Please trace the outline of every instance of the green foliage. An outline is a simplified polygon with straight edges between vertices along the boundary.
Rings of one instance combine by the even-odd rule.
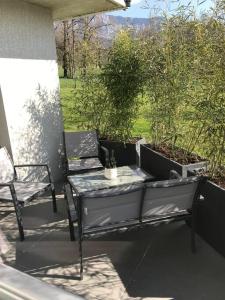
[[[64,115],[69,128],[72,123],[83,129],[94,128],[98,129],[102,136],[123,141],[130,139],[133,134],[146,136],[146,131],[148,131],[152,141],[157,144],[164,142],[182,147],[188,151],[195,152],[210,159],[212,175],[222,169],[225,162],[225,40],[224,1],[217,1],[216,9],[211,16],[197,19],[187,9],[188,15],[182,8],[174,17],[164,18],[164,23],[160,31],[151,30],[135,37],[131,31],[121,31],[116,38],[109,53],[107,62],[100,68],[87,69],[85,76],[79,76],[76,80],[73,87],[65,87],[64,99]],[[68,101],[72,94],[73,100]],[[149,119],[149,129],[147,121]]]
[[[140,54],[139,50],[138,45],[131,37],[129,31],[121,31],[118,35],[115,40],[112,48],[109,54],[108,63],[104,66],[103,71],[103,81],[105,85],[112,100],[114,106],[117,108],[123,107],[130,104],[131,101],[134,102],[142,86],[142,82],[141,78],[142,72],[142,67],[140,58]]]
[[[70,113],[67,117],[68,122],[72,121],[76,124],[77,128],[87,129],[94,128],[98,130],[102,136],[126,142],[132,135],[133,124],[138,112],[140,102],[139,95],[143,84],[141,79],[142,67],[138,45],[131,37],[129,32],[123,30],[117,37],[113,45],[107,62],[102,69],[88,69],[85,75],[81,75],[76,78],[76,84],[74,90],[72,107],[69,107]]]
[[[87,106],[87,102],[78,103],[82,100],[81,95],[79,95],[79,92],[81,84],[81,80],[77,79],[76,81],[69,79],[62,79],[61,77],[60,82],[61,89],[60,87],[61,102],[64,120],[64,127],[66,131],[83,130],[88,128],[95,128],[94,121],[91,126],[90,122],[88,127],[86,122],[91,121],[92,117],[87,120],[85,110]],[[149,128],[149,121],[148,116],[145,115],[145,112],[148,108],[146,102],[141,108],[138,114],[138,118],[134,120],[134,126],[131,135],[134,136],[142,136],[148,138],[150,137]],[[103,131],[102,135],[107,136],[108,134],[105,129],[100,129],[101,133]],[[75,81],[77,86],[75,98],[74,96]],[[80,107],[80,113],[76,112],[75,107]],[[85,89],[86,86],[83,84]]]
[[[131,33],[128,31],[121,31],[116,38],[109,54],[108,61],[103,69],[102,80],[106,87],[108,96],[110,101],[108,102],[110,112],[107,126],[108,137],[115,139],[125,141],[131,138],[131,134],[133,126],[133,122],[137,114],[139,105],[138,96],[141,91],[143,86],[142,75],[142,69],[143,65],[141,61],[141,54],[139,44],[131,37]]]
[[[145,41],[146,76],[147,84],[146,88],[148,93],[151,107],[152,138],[154,143],[158,143],[166,141],[172,144],[175,144],[181,135],[180,132],[180,125],[178,121],[181,117],[181,110],[184,105],[187,98],[187,85],[190,75],[187,71],[189,68],[189,51],[188,47],[185,47],[185,36],[186,24],[180,16],[166,20],[161,32],[157,32],[152,35],[149,40]]]
[[[203,153],[211,160],[211,171],[214,176],[215,171],[225,162],[225,76],[225,28],[223,23],[219,20],[212,18],[197,26],[196,39],[193,52],[197,58],[193,61],[193,67],[194,71],[192,75],[192,80],[189,84],[189,91],[191,110],[192,127],[190,144],[192,145],[190,149],[194,148],[194,143],[200,143]],[[198,137],[198,141],[195,137]]]
[[[173,145],[177,144],[189,151],[196,151],[210,160],[211,164],[211,173],[213,174],[225,163],[225,58],[225,32],[224,21],[215,15],[201,20],[197,20],[184,14],[167,19],[161,31],[151,35],[149,39],[145,41],[145,57],[147,64],[146,76],[147,82],[146,89],[149,95],[151,111],[150,119],[151,119],[152,134],[153,142],[158,143],[167,142]]]
[[[64,114],[65,118],[68,117],[66,120],[67,124],[73,122],[76,126],[77,129],[96,129],[103,134],[105,133],[109,110],[107,109],[108,105],[108,99],[106,89],[102,83],[100,74],[89,69],[88,73],[84,76],[80,75],[80,76],[76,78],[75,84],[72,90],[72,101],[70,101],[70,106],[66,111],[69,113],[66,115]]]

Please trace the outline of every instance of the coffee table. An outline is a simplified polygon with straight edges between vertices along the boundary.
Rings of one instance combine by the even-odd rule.
[[[104,177],[104,170],[92,171],[74,175],[67,177],[70,184],[74,190],[78,195],[82,195],[86,192],[95,191],[103,189],[116,187],[131,184],[139,183],[148,181],[152,181],[156,178],[153,175],[149,174],[140,168],[135,165],[131,166],[127,166],[119,167],[117,169],[118,174],[117,178],[113,179],[108,179]]]

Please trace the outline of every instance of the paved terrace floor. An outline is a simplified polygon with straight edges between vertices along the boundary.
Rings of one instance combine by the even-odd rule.
[[[6,239],[6,252],[2,257],[4,263],[42,280],[83,296],[88,300],[98,300],[155,299],[200,300],[225,300],[225,259],[218,254],[198,236],[197,241],[198,254],[192,254],[190,250],[190,232],[185,223],[176,223],[117,233],[84,242],[85,269],[83,282],[78,280],[78,243],[70,241],[64,200],[62,194],[57,194],[58,212],[55,216],[52,212],[51,201],[49,196],[42,197],[34,201],[24,209],[24,221],[26,238],[24,242],[19,242],[15,216],[9,206],[1,205],[0,210],[0,223],[1,233]]]

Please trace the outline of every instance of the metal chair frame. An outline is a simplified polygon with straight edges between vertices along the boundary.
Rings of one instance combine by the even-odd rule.
[[[20,240],[23,241],[25,237],[24,234],[23,222],[21,208],[24,204],[24,203],[18,200],[16,192],[14,185],[14,182],[17,182],[18,178],[17,173],[17,169],[22,168],[38,167],[45,168],[47,173],[49,182],[47,186],[43,189],[42,190],[35,193],[30,197],[28,201],[30,202],[31,201],[42,193],[48,190],[50,190],[52,196],[53,212],[57,212],[57,208],[55,192],[54,184],[52,183],[52,179],[50,170],[47,164],[28,164],[14,165],[12,161],[13,160],[11,160],[14,170],[14,178],[12,182],[4,183],[0,183],[0,188],[3,187],[8,187],[10,191],[12,199],[13,204],[15,209],[16,216],[19,232]],[[11,202],[9,200],[1,199],[0,197],[0,201],[9,202]]]
[[[72,198],[74,203],[74,207],[77,211],[78,235],[79,252],[80,262],[80,279],[83,280],[83,250],[82,243],[85,237],[96,234],[101,233],[105,233],[109,232],[116,231],[122,228],[129,228],[140,227],[152,224],[153,223],[158,223],[172,221],[190,220],[191,226],[191,249],[194,254],[196,251],[195,230],[196,228],[196,214],[199,198],[201,185],[205,182],[206,178],[202,176],[200,177],[192,177],[194,181],[191,181],[191,177],[186,179],[180,179],[178,183],[173,180],[171,180],[172,183],[164,186],[162,182],[157,182],[157,185],[154,186],[155,182],[143,184],[142,192],[140,202],[138,218],[135,220],[128,221],[117,223],[109,224],[106,226],[97,226],[93,228],[85,229],[83,227],[83,196],[79,195],[77,191],[74,193],[78,196],[73,197],[73,189],[68,182],[65,187],[65,195],[69,193]],[[181,214],[174,214],[156,218],[143,218],[142,214],[145,197],[145,193],[147,188],[155,188],[159,187],[164,188],[168,188],[174,187],[178,185],[190,184],[197,181],[198,183],[194,196],[191,209]],[[75,240],[74,231],[71,235]]]
[[[99,170],[103,168],[103,165],[102,167],[98,167],[93,169],[85,169],[77,171],[73,171],[69,170],[69,167],[67,154],[66,143],[66,133],[67,132],[63,131],[63,146],[64,150],[63,157],[63,166],[64,170],[65,180],[65,182],[68,175],[72,175],[80,173],[82,173],[93,170]],[[83,159],[87,159],[96,158],[100,158],[100,150],[105,151],[105,147],[101,146],[99,142],[98,132],[95,130],[97,138],[96,142],[98,146],[98,155],[96,156],[82,156],[78,158]]]

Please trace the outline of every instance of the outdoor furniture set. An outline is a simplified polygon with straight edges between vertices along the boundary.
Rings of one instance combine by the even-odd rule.
[[[99,147],[98,134],[94,131],[74,133],[64,133],[64,156],[63,161],[65,172],[65,182],[64,186],[71,240],[75,240],[75,230],[78,236],[80,259],[80,277],[83,278],[83,253],[82,242],[85,237],[96,234],[109,232],[118,230],[122,228],[141,227],[148,224],[173,220],[190,220],[191,228],[191,246],[193,253],[195,250],[195,233],[196,211],[200,187],[205,178],[198,176],[183,178],[175,171],[171,170],[168,180],[160,180],[137,166],[123,166],[117,168],[117,177],[110,179],[105,178],[104,168],[99,159],[101,150],[108,156],[107,149]],[[47,165],[14,165],[4,146],[0,151],[0,200],[10,201],[14,204],[21,241],[24,237],[21,209],[25,203],[31,200],[41,192],[50,189],[52,196],[54,213],[57,210],[54,187],[51,180],[51,175]],[[45,167],[48,177],[48,182],[36,182],[18,181],[16,169],[26,167]]]
[[[98,168],[82,170],[82,172],[75,170],[68,172],[67,180],[65,184],[65,197],[67,201],[70,234],[71,240],[75,239],[74,230],[77,229],[80,258],[80,278],[83,279],[83,251],[82,242],[84,238],[96,234],[109,232],[118,230],[122,228],[141,227],[153,223],[177,220],[190,220],[191,228],[191,248],[194,253],[196,249],[195,242],[195,232],[196,210],[197,204],[199,197],[200,186],[206,178],[199,176],[191,176],[183,179],[176,171],[171,170],[169,179],[158,181],[153,175],[148,173],[137,166],[124,166],[117,168],[118,178],[106,179],[103,166],[100,170]],[[74,229],[74,223],[78,226]],[[69,137],[72,138],[72,132]]]

